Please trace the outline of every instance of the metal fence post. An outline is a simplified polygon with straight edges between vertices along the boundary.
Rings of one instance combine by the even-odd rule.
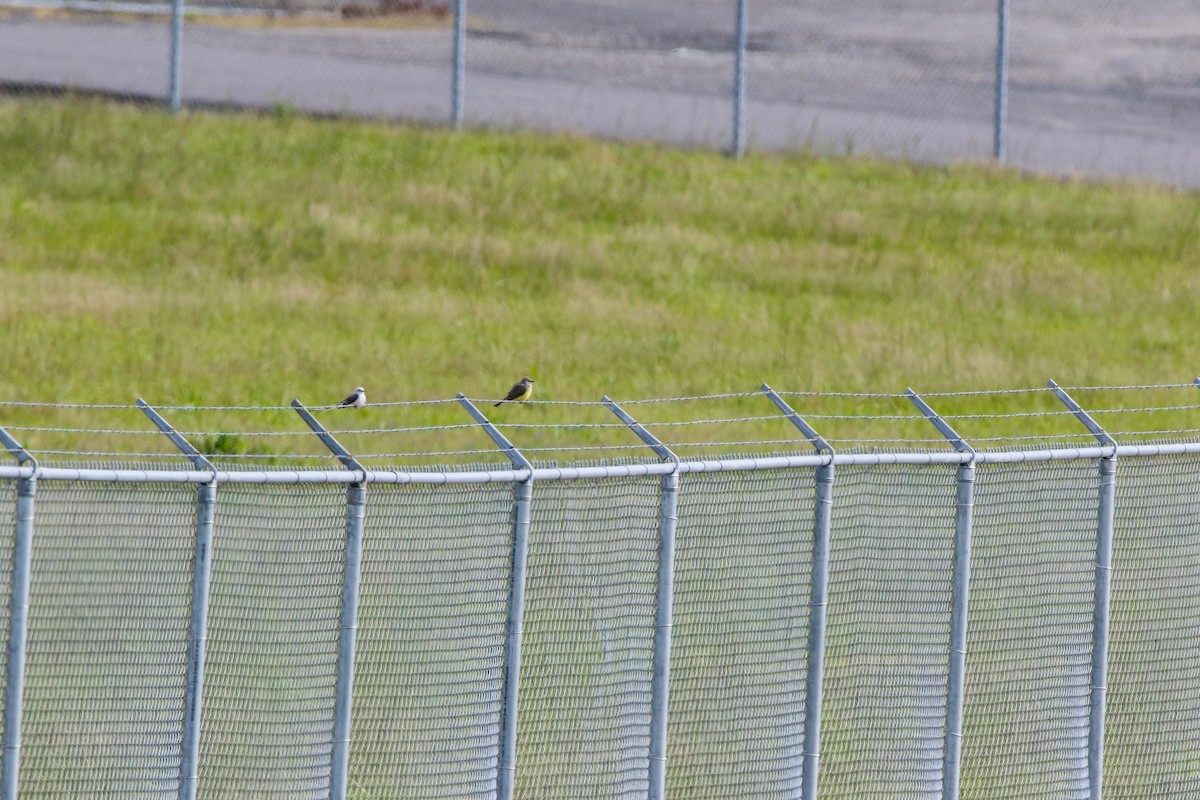
[[[454,0],[453,23],[452,80],[452,98],[451,123],[455,129],[462,128],[464,113],[466,21],[466,0]]]
[[[172,0],[172,7],[170,21],[170,52],[169,75],[169,106],[172,113],[178,113],[181,108],[182,52],[183,0]]]
[[[5,702],[4,752],[0,766],[0,800],[17,800],[22,742],[23,697],[30,598],[33,530],[38,467],[36,460],[15,440],[4,429],[0,427],[0,443],[17,458],[19,466],[28,465],[31,469],[30,476],[18,479],[13,555],[9,629],[8,633]]]
[[[779,396],[766,383],[760,389],[820,453],[828,453],[830,462],[815,468],[816,497],[812,554],[812,572],[806,660],[805,719],[801,789],[801,800],[814,800],[817,796],[821,746],[821,716],[828,593],[830,540],[835,472],[832,462],[834,451],[831,445]]]
[[[736,4],[733,99],[733,124],[730,154],[735,158],[742,158],[745,150],[744,112],[745,108],[745,64],[747,40],[747,0],[735,0]]]
[[[212,480],[198,486],[197,515],[194,544],[193,581],[181,752],[179,800],[194,800],[197,794],[199,757],[211,574],[217,486],[217,471],[213,464],[142,399],[138,398],[137,405],[151,420],[192,462],[197,469],[212,472]]]
[[[1088,775],[1091,800],[1101,800],[1103,787],[1103,763],[1106,707],[1113,541],[1115,508],[1116,441],[1060,387],[1052,380],[1047,383],[1058,397],[1103,446],[1114,448],[1114,455],[1100,458],[1099,467],[1099,488],[1095,569],[1095,600],[1093,616],[1093,643],[1091,664],[1088,757]]]
[[[993,136],[993,155],[998,162],[1002,164],[1006,161],[1006,124],[1008,100],[1008,78],[1009,46],[1008,39],[1009,5],[1008,0],[997,0],[998,4],[997,14],[998,20],[995,73]]]
[[[519,681],[523,627],[533,475],[533,466],[463,394],[459,393],[456,398],[518,469],[529,470],[529,477],[514,482],[514,501],[509,595],[507,613],[501,712],[498,746],[497,783],[496,800],[512,800],[515,781]]]
[[[970,459],[957,467],[957,486],[955,540],[951,605],[950,656],[947,693],[946,725],[944,747],[942,800],[958,800],[960,787],[965,691],[965,670],[970,582],[971,543],[973,519],[976,451],[911,388],[906,390],[907,396],[959,453],[969,454]]]
[[[345,800],[347,794],[351,733],[356,644],[363,550],[367,471],[315,418],[298,400],[293,400],[292,406],[323,443],[347,469],[361,473],[362,479],[347,486],[346,536],[338,647],[338,658],[332,739],[330,786],[330,800]]]
[[[651,707],[648,800],[665,800],[665,792],[671,656],[675,562],[675,545],[679,488],[678,456],[605,395],[601,402],[627,425],[663,460],[674,462],[676,469],[661,478],[660,532],[658,556]]]

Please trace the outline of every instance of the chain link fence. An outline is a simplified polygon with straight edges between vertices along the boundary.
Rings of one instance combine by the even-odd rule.
[[[956,448],[832,452],[778,394],[770,396],[819,453],[682,459],[609,400],[604,402],[662,458],[534,467],[466,398],[459,399],[514,463],[511,469],[468,465],[451,471],[363,471],[301,406],[301,416],[345,463],[344,469],[209,469],[195,452],[196,469],[40,466],[4,429],[0,439],[20,463],[0,468],[0,587],[9,597],[2,797],[36,797],[543,798],[815,799],[1192,797],[1199,796],[1200,614],[1200,442],[1113,445],[1091,416],[1055,384],[1052,390],[1099,443],[976,452],[914,394],[911,399]],[[211,520],[211,555],[197,557],[206,521]],[[185,696],[200,682],[199,715],[190,715]],[[198,762],[187,758],[190,725],[198,737]],[[965,623],[965,652],[953,643]],[[348,543],[361,540],[361,565]]]
[[[936,162],[1003,156],[1012,165],[1060,173],[1146,177],[1200,187],[1200,159],[1191,141],[1200,124],[1200,32],[1190,0],[1012,5],[1009,0],[865,2],[853,8],[812,0],[696,0],[688,3],[561,0],[205,0],[183,6],[179,37],[173,41],[169,4],[88,0],[7,0],[0,4],[0,82],[12,86],[68,88],[196,106],[287,107],[315,113],[575,131],[606,137],[647,139],[740,151],[745,147],[869,152]]]

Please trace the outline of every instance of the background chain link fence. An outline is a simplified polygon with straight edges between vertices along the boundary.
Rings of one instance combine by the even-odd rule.
[[[197,496],[191,485],[38,480],[21,785],[27,797],[177,797]],[[368,485],[348,797],[494,798],[513,516],[511,482],[425,486]],[[812,468],[684,474],[680,490],[667,777],[669,796],[691,800],[796,798],[805,767],[803,746],[815,496]],[[961,797],[966,798],[1087,797],[1099,470],[1094,457],[1030,463],[981,463],[976,483]],[[520,700],[516,797],[641,798],[647,790],[661,483],[653,476],[534,482]],[[956,507],[954,466],[838,466],[834,485],[820,777],[822,798],[933,798],[942,792]],[[345,485],[226,485],[218,487],[199,776],[202,797],[328,797],[346,521]],[[1119,457],[1104,793],[1110,798],[1186,797],[1200,793],[1199,691],[1200,458],[1193,456]],[[13,549],[13,481],[3,479],[0,514],[5,559]],[[7,592],[11,560],[0,574]]]
[[[605,137],[650,139],[708,147],[811,148],[819,152],[869,152],[935,162],[989,158],[993,151],[1000,4],[1008,0],[870,0],[848,8],[822,0],[746,0],[743,94],[735,77],[737,0],[712,0],[591,3],[583,0],[465,0],[462,96],[454,99],[455,2],[443,0],[201,0],[188,4],[182,39],[181,101],[192,106],[293,107],[304,111],[426,121],[452,121],[458,108],[467,124],[578,131]],[[1067,173],[1132,175],[1200,187],[1200,156],[1191,144],[1200,124],[1200,31],[1191,0],[1013,3],[1008,15],[1006,155],[1015,166]],[[164,3],[108,3],[97,0],[5,0],[0,3],[0,84],[78,89],[162,101],[169,94],[172,42]],[[160,18],[67,12],[63,9],[158,10]],[[734,131],[734,106],[744,104],[744,132]]]

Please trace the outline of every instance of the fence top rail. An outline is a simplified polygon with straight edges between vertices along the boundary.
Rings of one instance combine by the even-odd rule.
[[[535,481],[572,480],[659,476],[678,470],[679,474],[809,468],[821,466],[958,465],[973,460],[976,464],[1015,463],[1200,454],[1200,442],[1182,443],[1085,447],[1002,452],[927,452],[818,454],[797,456],[683,461],[678,464],[668,463],[534,468],[532,476]],[[220,484],[340,484],[357,483],[433,485],[509,483],[529,480],[530,470],[497,469],[492,471],[416,472],[381,470],[305,470],[221,471],[72,468],[0,465],[0,481],[34,477],[42,481],[203,484],[215,481]]]

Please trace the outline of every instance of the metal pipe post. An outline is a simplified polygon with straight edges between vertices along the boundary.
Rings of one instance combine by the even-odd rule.
[[[676,530],[678,519],[679,474],[677,470],[662,476],[654,642],[654,656],[651,693],[648,800],[664,800],[666,796],[666,774],[671,654],[672,644]],[[605,395],[601,401],[641,438],[662,460],[673,462],[677,469],[680,461],[676,454]]]
[[[950,664],[947,697],[947,720],[943,772],[943,800],[955,800],[959,797],[965,697],[965,676],[972,531],[976,469],[972,462],[957,467],[957,488],[956,521],[950,643]]]
[[[343,587],[339,626],[338,655],[331,751],[330,800],[345,800],[348,788],[348,767],[351,742],[352,714],[357,628],[362,566],[366,495],[365,482],[368,471],[316,419],[297,399],[291,405],[321,441],[349,470],[362,473],[362,479],[347,486],[346,538],[344,558]]]
[[[678,516],[679,475],[676,471],[661,478],[660,535],[658,557],[652,686],[649,761],[649,800],[663,800],[666,796],[666,774],[671,652],[672,642],[674,577],[675,571],[675,539]]]
[[[993,156],[1002,165],[1006,159],[1006,124],[1008,100],[1008,75],[1009,53],[1008,35],[1009,21],[1009,0],[998,0],[998,24],[996,54],[995,75],[993,135]]]
[[[830,542],[835,468],[830,464],[816,468],[816,501],[812,555],[812,578],[810,590],[810,614],[807,645],[807,676],[805,698],[805,720],[804,765],[801,788],[801,800],[813,800],[817,797],[821,741],[821,716],[828,595]]]
[[[1089,738],[1089,783],[1091,800],[1101,800],[1103,785],[1103,766],[1106,708],[1113,541],[1115,506],[1115,458],[1100,459],[1100,475],[1095,578],[1095,606],[1093,624],[1093,647],[1091,669],[1091,692]]]
[[[217,471],[214,465],[142,399],[138,398],[137,405],[192,463],[197,469],[209,471],[213,476],[209,482],[198,486],[197,515],[194,542],[193,583],[182,735],[179,800],[194,800],[197,794],[201,722],[206,655],[207,633],[217,486]]]
[[[1111,584],[1115,505],[1116,441],[1059,386],[1052,380],[1047,383],[1058,397],[1102,445],[1114,447],[1114,455],[1101,457],[1099,461],[1099,489],[1095,567],[1092,656],[1091,662],[1088,749],[1089,800],[1101,800],[1103,787],[1103,764],[1106,717],[1107,678],[1111,597]]]
[[[800,780],[800,799],[817,800],[817,778],[821,771],[821,702],[824,692],[824,643],[826,639],[826,613],[829,607],[829,534],[833,527],[834,448],[768,384],[763,384],[760,389],[804,436],[816,451],[829,456],[829,461],[816,467],[816,504],[812,513],[812,580],[809,589],[809,638],[805,658],[808,668],[805,673],[804,698],[804,770]]]
[[[830,461],[815,468],[816,494],[812,551],[812,575],[810,589],[810,605],[806,657],[805,713],[801,791],[801,800],[815,800],[817,796],[821,747],[821,717],[828,596],[830,547],[835,469],[832,463],[834,451],[831,445],[766,383],[760,389],[820,453],[827,453]]]
[[[179,796],[180,800],[193,800],[197,796],[201,722],[205,668],[213,541],[215,523],[216,485],[215,481],[198,486],[197,517],[194,548],[193,585],[185,697]]]
[[[906,389],[907,396],[958,452],[969,455],[972,459],[957,466],[957,491],[951,615],[950,644],[943,765],[942,800],[958,800],[960,788],[965,692],[965,676],[971,559],[971,547],[976,469],[974,464],[975,450],[913,390]]]
[[[177,114],[181,108],[182,42],[183,10],[183,0],[172,0],[172,6],[170,22],[170,51],[169,84],[168,90],[170,111]]]
[[[362,484],[351,484],[347,490],[346,540],[344,562],[344,573],[339,635],[338,664],[335,699],[330,799],[345,800],[348,786],[348,765],[350,752],[353,692],[355,669],[356,637],[358,626],[358,613],[362,565],[366,491]]]
[[[529,470],[529,477],[514,482],[514,496],[509,596],[507,613],[501,712],[498,745],[497,783],[496,800],[513,800],[515,778],[520,668],[532,493],[533,466],[463,394],[459,393],[457,399],[513,463],[519,469]]]
[[[452,78],[452,98],[451,123],[455,129],[460,129],[463,123],[464,113],[465,68],[466,20],[466,0],[454,0],[453,25]]]
[[[509,598],[507,611],[502,700],[498,749],[497,800],[512,800],[514,794],[521,653],[522,649],[523,627],[532,491],[532,479],[514,483],[514,503]]]
[[[745,148],[744,114],[745,108],[745,64],[747,40],[747,0],[736,0],[734,79],[733,84],[733,125],[730,155],[739,159],[743,157]]]
[[[27,464],[33,467],[33,475],[18,480],[11,586],[10,613],[7,649],[7,666],[5,700],[4,750],[0,770],[0,800],[17,800],[22,742],[23,691],[24,687],[30,597],[33,533],[37,476],[38,471],[36,460],[4,430],[0,427],[0,441],[8,451],[14,454],[21,465]]]

